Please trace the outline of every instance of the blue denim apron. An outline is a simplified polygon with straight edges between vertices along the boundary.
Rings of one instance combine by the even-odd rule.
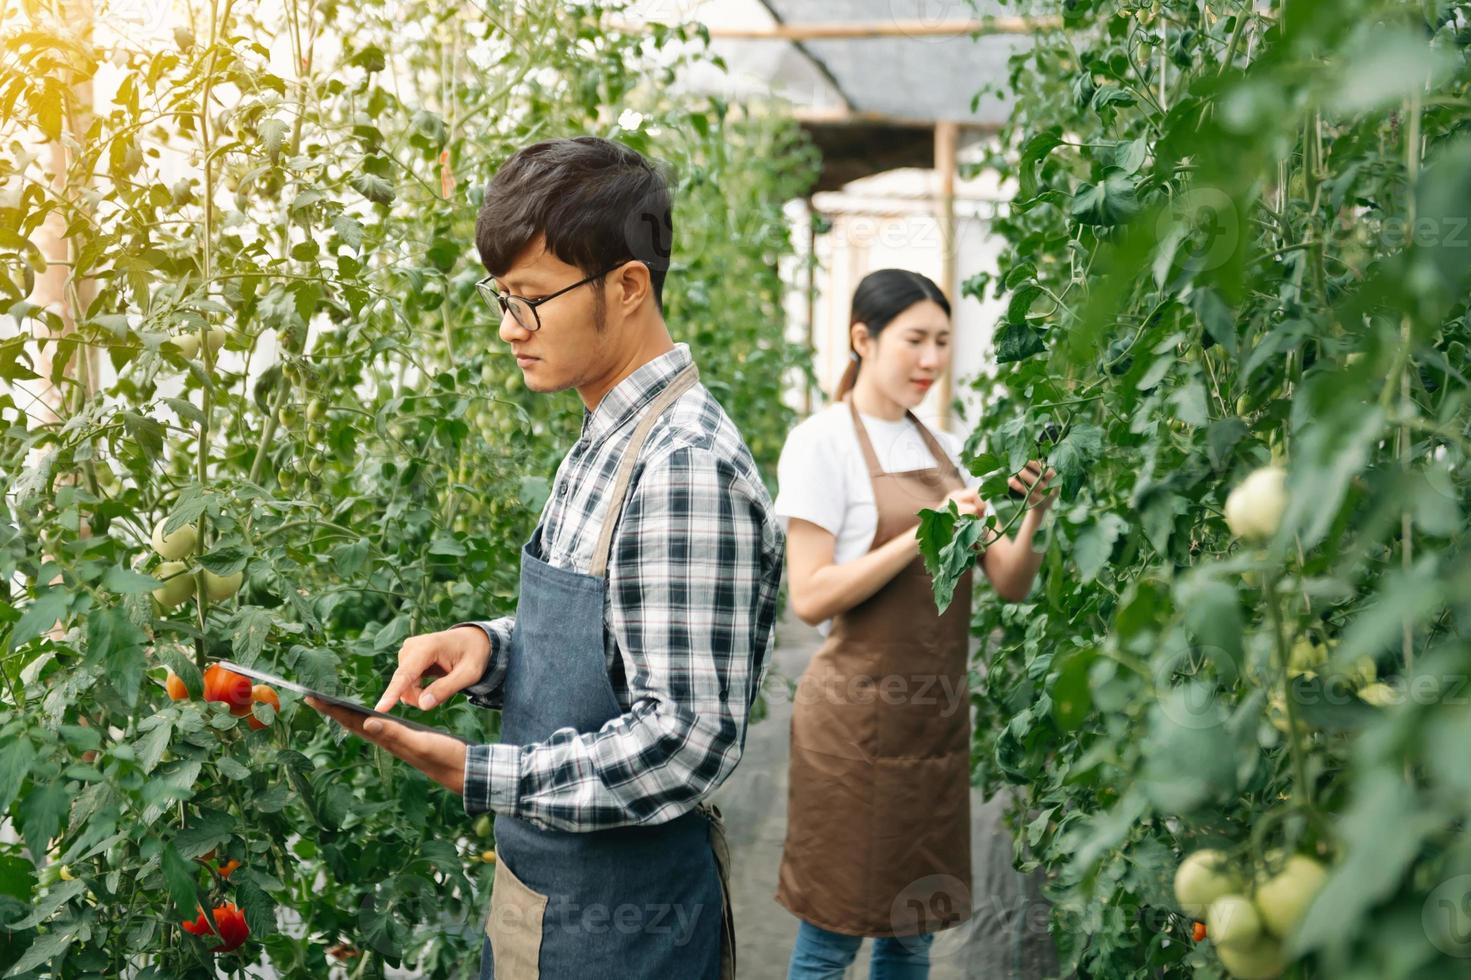
[[[734,974],[734,936],[728,896],[728,856],[719,809],[703,802],[671,821],[582,832],[560,830],[501,812],[493,819],[497,861],[479,975],[482,980],[580,980],[688,978],[692,980],[724,980]],[[540,558],[540,523],[522,550],[517,613],[508,649],[500,741],[516,745],[542,741],[563,727],[589,734],[622,713],[606,669],[604,638],[607,557],[633,466],[654,422],[675,398],[698,381],[693,363],[672,379],[645,411],[622,457],[589,574],[552,566]]]

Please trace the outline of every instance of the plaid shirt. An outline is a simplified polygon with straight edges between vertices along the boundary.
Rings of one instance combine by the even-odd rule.
[[[605,661],[622,713],[589,734],[563,728],[541,742],[519,745],[498,743],[470,746],[465,766],[464,809],[470,816],[489,810],[516,815],[538,826],[577,831],[669,821],[695,806],[732,772],[744,747],[746,722],[771,656],[776,601],[786,544],[768,494],[740,433],[704,385],[697,383],[674,401],[652,427],[636,462],[608,558],[608,600],[604,618]],[[542,513],[542,558],[551,565],[588,573],[617,468],[642,411],[691,359],[688,344],[681,343],[636,369],[583,415],[582,435],[558,467],[555,484]],[[477,623],[491,638],[492,655],[484,678],[464,690],[472,704],[500,709],[514,615]]]

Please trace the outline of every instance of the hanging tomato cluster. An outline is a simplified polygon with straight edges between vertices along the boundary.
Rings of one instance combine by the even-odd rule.
[[[273,718],[280,710],[279,697],[271,686],[264,684],[257,684],[252,686],[248,678],[215,664],[204,670],[203,701],[220,701],[227,705],[231,714],[237,717],[248,717],[248,724],[252,730],[264,729],[270,722],[260,720],[254,712],[254,705],[258,703],[269,704],[273,710]],[[188,690],[182,678],[170,671],[164,684],[171,699],[176,701],[188,699]]]
[[[210,952],[216,953],[234,950],[243,944],[250,934],[244,915],[238,907],[232,903],[225,903],[214,907],[212,917],[217,928],[212,928],[201,905],[197,919],[190,921],[185,921],[181,923],[184,930],[194,935],[201,936],[217,935],[222,941],[219,945],[212,947]]]

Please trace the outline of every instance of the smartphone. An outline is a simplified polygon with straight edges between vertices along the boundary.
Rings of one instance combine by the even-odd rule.
[[[374,716],[387,719],[414,729],[447,736],[469,744],[468,740],[446,730],[422,724],[409,719],[389,714],[348,699],[318,691],[263,671],[239,665],[229,661],[219,661],[219,667],[304,696],[310,696],[322,702],[365,716]]]

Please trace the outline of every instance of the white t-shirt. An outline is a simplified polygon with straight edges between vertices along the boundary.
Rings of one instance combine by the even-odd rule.
[[[867,554],[877,527],[877,515],[870,476],[847,402],[835,402],[799,423],[787,436],[778,464],[778,494],[772,506],[785,531],[789,530],[790,518],[797,517],[823,527],[835,535],[834,562],[839,564]],[[924,440],[907,417],[890,421],[860,413],[881,468],[886,472],[913,470],[938,465]],[[964,439],[926,422],[927,427],[954,461],[968,488],[978,487],[981,478],[970,473],[959,458]],[[822,636],[830,633],[831,619],[817,625]],[[939,501],[915,501],[915,509],[935,506]]]

